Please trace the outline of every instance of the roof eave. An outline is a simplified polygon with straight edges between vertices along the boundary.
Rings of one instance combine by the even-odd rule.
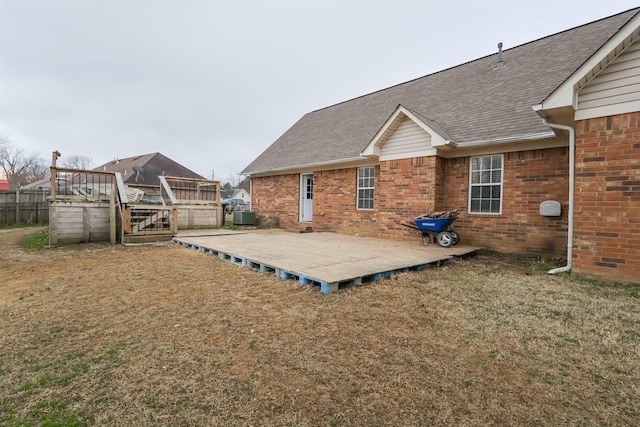
[[[487,146],[506,144],[516,142],[532,141],[550,138],[556,135],[553,131],[546,131],[544,132],[540,132],[525,134],[514,135],[510,136],[491,139],[480,140],[456,143],[455,147],[460,149]]]
[[[551,110],[569,107],[577,110],[577,91],[584,86],[596,76],[610,63],[614,60],[630,45],[640,37],[640,13],[638,13],[625,24],[604,44],[557,88],[539,104],[532,107],[540,117],[546,117],[546,112]]]
[[[288,166],[283,167],[251,171],[246,169],[241,172],[242,175],[254,176],[290,173],[296,173],[302,170],[318,170],[318,168],[324,168],[345,165],[356,162],[362,162],[369,159],[362,155],[357,156],[359,157],[353,157],[335,160]]]

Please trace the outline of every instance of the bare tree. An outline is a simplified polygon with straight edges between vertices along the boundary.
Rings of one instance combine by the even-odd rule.
[[[228,178],[222,181],[223,183],[228,184],[234,189],[243,189],[249,191],[249,185],[250,180],[245,176],[241,175],[238,171],[234,173],[230,174]]]
[[[7,137],[0,135],[0,167],[9,184],[10,189],[15,189],[22,185],[29,183],[47,176],[48,172],[45,161],[37,154],[25,155],[23,150],[15,146]]]
[[[246,191],[246,192],[250,192],[250,178],[244,176],[237,186],[238,189],[242,189]]]
[[[93,167],[93,160],[89,157],[85,155],[70,155],[68,156],[62,156],[61,166],[65,168],[76,169],[83,169],[87,170]]]
[[[27,175],[27,179],[31,182],[37,181],[50,176],[50,168],[46,161],[40,157],[36,156],[32,160],[26,170]]]

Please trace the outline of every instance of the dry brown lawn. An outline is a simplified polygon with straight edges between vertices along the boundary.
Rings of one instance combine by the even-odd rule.
[[[398,275],[390,279],[324,296],[315,288],[306,288],[175,245],[135,247],[86,245],[38,250],[2,247],[0,266],[0,425],[16,426],[149,425],[294,426],[517,425],[640,425],[640,285],[606,285],[563,277],[550,277],[538,271],[538,262],[487,254],[436,269]]]

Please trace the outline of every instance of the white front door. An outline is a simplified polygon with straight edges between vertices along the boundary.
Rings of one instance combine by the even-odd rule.
[[[303,222],[312,222],[313,212],[313,174],[302,174],[301,177],[301,186],[300,219]]]

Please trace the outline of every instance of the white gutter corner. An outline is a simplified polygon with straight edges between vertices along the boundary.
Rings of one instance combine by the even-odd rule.
[[[547,272],[549,274],[555,274],[571,270],[572,264],[572,252],[573,230],[574,198],[574,186],[575,164],[575,131],[572,127],[549,122],[543,118],[543,124],[549,127],[569,131],[569,202],[568,221],[567,254],[567,264],[566,266],[553,269]]]

